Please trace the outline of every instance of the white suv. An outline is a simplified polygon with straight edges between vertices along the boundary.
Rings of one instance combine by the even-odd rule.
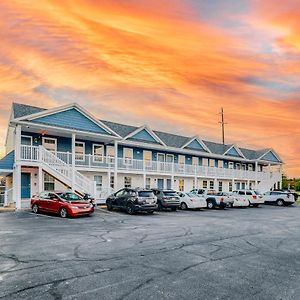
[[[248,200],[249,206],[253,205],[251,206],[257,207],[261,204],[264,204],[264,200],[262,195],[256,191],[252,190],[237,190],[233,192],[233,196],[240,196],[244,197]]]
[[[278,191],[270,191],[272,192],[267,192],[263,194],[263,198],[265,203],[267,204],[274,203],[272,204],[276,204],[279,206],[290,205],[294,203],[295,203],[295,198],[293,194],[291,193],[284,192]]]

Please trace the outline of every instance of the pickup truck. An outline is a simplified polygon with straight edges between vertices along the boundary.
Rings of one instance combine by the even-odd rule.
[[[222,209],[233,204],[233,200],[228,194],[221,192],[216,192],[215,190],[209,189],[194,189],[190,191],[201,196],[205,199],[207,204],[207,208],[212,209],[218,207]]]

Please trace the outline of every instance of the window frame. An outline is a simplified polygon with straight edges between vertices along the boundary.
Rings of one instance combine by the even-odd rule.
[[[85,159],[85,142],[79,141],[75,141],[74,145],[75,147],[74,151],[75,155],[75,160],[78,161],[84,161]],[[76,144],[82,144],[83,146],[83,152],[82,154],[80,153],[76,153]],[[83,155],[82,156],[82,159],[78,158],[79,155]]]
[[[104,157],[104,145],[102,144],[97,144],[93,143],[92,148],[93,163],[94,162],[103,163]],[[101,149],[102,154],[100,155],[95,155],[95,146],[98,147],[100,146],[102,150]],[[98,160],[97,158],[99,157],[100,159]]]
[[[57,138],[43,137],[42,138],[42,146],[48,151],[53,152],[57,152]],[[55,146],[55,150],[50,150],[45,147],[45,140],[51,140],[55,142],[54,144]]]
[[[123,158],[124,164],[129,166],[133,164],[133,148],[124,147],[123,150]],[[130,159],[129,157],[125,157],[125,153],[126,151],[124,150],[129,150],[131,154],[131,155]]]

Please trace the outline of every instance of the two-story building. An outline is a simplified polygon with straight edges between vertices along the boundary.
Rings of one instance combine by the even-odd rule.
[[[100,200],[105,198],[108,194],[123,187],[172,188],[176,190],[184,190],[188,191],[194,188],[208,188],[220,191],[231,191],[235,189],[257,189],[263,192],[281,186],[282,160],[273,149],[254,150],[242,148],[234,144],[226,145],[204,140],[197,136],[190,137],[153,130],[145,124],[139,127],[100,120],[77,104],[71,104],[49,109],[14,103],[12,109],[7,132],[6,145],[7,154],[0,162],[0,175],[6,175],[6,202],[15,202],[17,208],[28,206],[30,197],[34,194],[46,190],[54,190],[71,189],[79,193],[90,193]]]

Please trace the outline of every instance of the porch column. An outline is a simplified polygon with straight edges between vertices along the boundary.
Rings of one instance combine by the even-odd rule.
[[[143,188],[146,188],[146,174],[144,171],[143,176]]]
[[[175,190],[174,189],[174,176],[172,173],[171,178],[171,189]]]
[[[44,190],[43,187],[43,180],[44,182],[43,174],[43,170],[41,166],[39,166],[38,171],[38,193],[40,193]]]
[[[258,179],[258,173],[257,175],[258,171],[258,163],[256,160],[255,165],[255,189],[257,189],[258,182],[257,177]]]
[[[118,178],[117,179],[118,173],[118,142],[116,141],[114,141],[114,191],[116,191],[117,190]]]
[[[76,134],[74,133],[72,133],[72,150],[71,148],[72,152],[72,186],[71,188],[74,193],[75,190],[75,166],[76,168],[75,163],[75,148]]]
[[[218,181],[216,177],[214,180],[214,190],[218,191],[218,187],[217,184],[218,186]]]
[[[21,157],[21,127],[20,125],[16,125],[15,132],[15,162],[16,162],[20,161]]]
[[[13,200],[16,204],[16,208],[19,209],[21,209],[21,166],[17,164],[16,164],[13,171]]]
[[[247,180],[247,189],[250,189],[250,180]]]
[[[232,190],[233,192],[236,188],[235,187],[235,182],[233,178],[232,181]]]

